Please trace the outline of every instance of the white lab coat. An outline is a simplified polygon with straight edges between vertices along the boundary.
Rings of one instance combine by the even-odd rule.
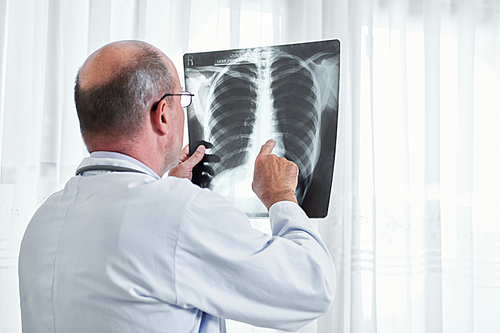
[[[83,160],[81,167],[110,165],[137,170],[145,173],[102,171],[89,171],[70,179],[63,190],[52,195],[35,213],[24,235],[19,260],[19,274],[23,332],[203,332],[212,333],[224,331],[224,319],[231,319],[255,325],[285,330],[296,330],[329,310],[336,287],[334,266],[325,246],[301,208],[292,202],[280,202],[270,208],[273,237],[252,229],[247,216],[229,205],[225,199],[184,179],[169,177],[160,180],[136,163],[122,159],[96,158],[91,156]]]

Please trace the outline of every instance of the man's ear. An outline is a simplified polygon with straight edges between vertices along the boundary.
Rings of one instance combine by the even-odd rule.
[[[168,104],[165,100],[161,100],[163,101],[160,101],[156,109],[151,111],[151,120],[153,129],[160,134],[164,135],[167,134],[167,113],[171,111],[170,110]]]

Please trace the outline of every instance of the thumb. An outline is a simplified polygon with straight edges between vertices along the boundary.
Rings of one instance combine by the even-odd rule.
[[[182,163],[183,165],[189,168],[192,168],[202,160],[204,156],[205,152],[205,146],[201,145],[200,145],[193,154],[187,160]]]

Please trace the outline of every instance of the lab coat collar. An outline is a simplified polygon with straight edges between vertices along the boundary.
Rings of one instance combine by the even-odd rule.
[[[147,174],[159,180],[161,177],[148,167],[141,162],[129,156],[117,153],[107,152],[98,152],[98,154],[93,153],[88,157],[84,158],[77,170],[77,175],[82,174],[81,170],[90,169],[93,171],[99,172],[108,171],[124,171],[137,172]],[[102,169],[98,168],[102,166]],[[84,173],[88,171],[83,171]]]

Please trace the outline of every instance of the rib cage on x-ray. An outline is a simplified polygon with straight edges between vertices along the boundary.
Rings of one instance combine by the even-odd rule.
[[[328,92],[323,94],[314,69],[314,60],[325,56],[321,53],[316,53],[307,60],[281,50],[270,50],[240,52],[205,81],[206,101],[204,105],[198,105],[197,117],[201,127],[203,140],[213,144],[210,154],[218,156],[221,162],[211,163],[214,172],[209,178],[208,187],[234,200],[239,196],[245,197],[244,203],[231,202],[255,216],[267,215],[265,207],[255,197],[235,192],[249,190],[253,174],[253,163],[262,145],[270,138],[276,139],[277,143],[273,151],[276,155],[285,157],[299,165],[299,181],[296,193],[299,205],[307,194],[321,150],[321,129],[322,113],[329,100]],[[201,84],[196,87],[198,93],[204,89]],[[321,68],[319,72],[323,75],[328,69]]]
[[[241,166],[249,162],[248,158],[256,156],[262,141],[272,137],[277,139],[277,145],[274,150],[277,155],[285,157],[295,162],[299,167],[299,184],[297,192],[299,202],[307,189],[308,183],[318,157],[318,133],[320,117],[318,90],[314,74],[300,59],[281,52],[279,53],[264,53],[244,55],[225,68],[219,75],[212,86],[210,94],[209,115],[205,136],[214,146],[213,153],[221,158],[221,162],[213,166],[216,175]]]

